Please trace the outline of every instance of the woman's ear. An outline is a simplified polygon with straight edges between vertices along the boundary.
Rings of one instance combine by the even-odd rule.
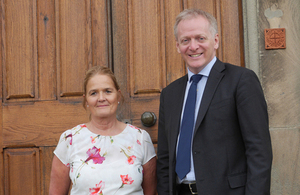
[[[118,101],[120,101],[122,96],[121,90],[119,88],[118,93]]]
[[[87,103],[85,94],[83,94],[83,100],[84,98],[83,102],[85,102],[83,104],[84,108],[89,107]]]

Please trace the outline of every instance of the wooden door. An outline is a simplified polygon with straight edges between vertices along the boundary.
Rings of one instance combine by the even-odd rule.
[[[1,72],[0,87],[2,91],[1,95],[0,132],[0,194],[48,194],[49,178],[53,151],[62,132],[78,124],[88,121],[88,116],[81,104],[82,98],[82,81],[86,70],[91,66],[102,65],[110,67],[115,73],[125,99],[125,103],[118,113],[119,119],[143,128],[149,132],[155,145],[157,141],[157,121],[152,127],[144,127],[141,122],[141,115],[145,112],[152,112],[158,117],[159,96],[162,88],[186,73],[185,65],[180,56],[176,51],[173,33],[173,26],[176,15],[185,8],[197,7],[205,10],[215,15],[219,23],[220,33],[220,47],[217,55],[222,60],[243,66],[243,50],[241,4],[239,0],[229,0],[225,2],[220,0],[84,0],[1,0],[1,49]]]

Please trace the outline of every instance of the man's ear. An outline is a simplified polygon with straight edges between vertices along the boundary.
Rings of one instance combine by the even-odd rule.
[[[215,42],[214,47],[215,50],[217,50],[219,46],[219,37],[218,33],[217,33],[214,38]]]
[[[179,44],[177,40],[176,39],[176,44],[177,52],[180,53],[181,53],[180,49],[179,48]]]

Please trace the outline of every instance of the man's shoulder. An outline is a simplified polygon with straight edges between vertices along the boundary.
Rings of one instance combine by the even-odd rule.
[[[165,89],[169,90],[168,89],[178,88],[178,86],[186,84],[187,80],[188,79],[187,74],[179,78],[172,82],[163,89]]]
[[[245,67],[243,67],[235,65],[228,63],[224,63],[222,62],[221,64],[217,65],[213,74],[214,75],[218,75],[219,72],[220,73],[224,75],[224,79],[222,80],[226,81],[230,80],[230,82],[237,81],[235,82],[239,82],[242,80],[240,79],[246,80],[250,79],[251,81],[256,80],[258,80],[258,77],[256,73],[252,70]],[[216,73],[217,71],[218,73]],[[210,76],[212,76],[211,74]]]
[[[253,73],[253,71],[247,68],[240,66],[225,62],[223,62],[219,60],[218,60],[214,66],[213,69],[217,70],[218,71],[223,72],[223,71],[235,74],[241,73],[241,74],[246,72],[251,73]]]

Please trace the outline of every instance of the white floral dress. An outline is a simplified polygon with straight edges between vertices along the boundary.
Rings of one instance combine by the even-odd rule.
[[[123,195],[127,194],[134,195],[140,195],[144,193],[141,185],[143,180],[143,170],[142,166],[156,155],[150,136],[147,132],[131,125],[127,125],[125,129],[120,134],[113,136],[103,136],[92,133],[84,124],[82,124],[64,132],[61,136],[54,153],[60,160],[64,164],[70,167],[69,175],[73,184],[71,191],[71,195],[82,195],[86,194],[91,195]]]

